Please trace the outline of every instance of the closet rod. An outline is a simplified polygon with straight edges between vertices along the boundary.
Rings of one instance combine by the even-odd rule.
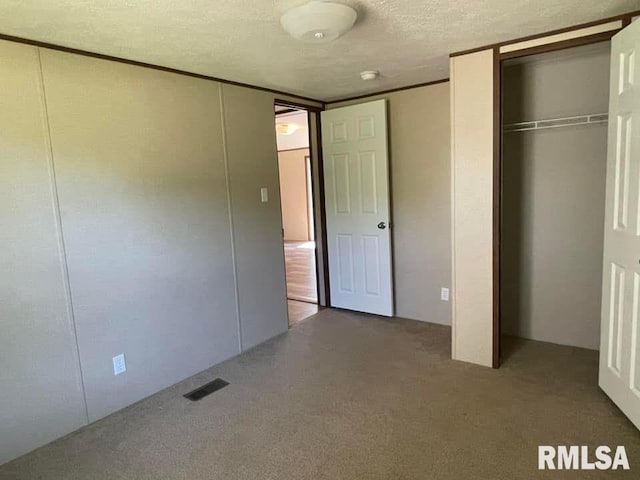
[[[531,121],[521,122],[503,125],[503,131],[506,133],[511,132],[563,127],[568,126],[608,122],[608,113],[599,113],[580,116],[568,117]]]

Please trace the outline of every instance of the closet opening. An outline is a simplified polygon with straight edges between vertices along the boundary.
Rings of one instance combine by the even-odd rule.
[[[534,340],[595,350],[599,350],[602,282],[609,89],[610,41],[595,43],[498,61],[501,99],[500,123],[501,141],[500,147],[498,207],[499,229],[496,246],[499,253],[497,311],[500,350],[498,360],[506,364],[524,340]]]
[[[316,152],[319,139],[315,137],[319,124],[319,117],[316,112],[312,112],[300,106],[275,102],[275,122],[279,175],[281,208],[288,310],[290,327],[318,312],[319,307],[327,305],[327,297],[324,292],[325,280],[322,255],[323,216],[321,212],[322,200],[318,175],[321,160]]]

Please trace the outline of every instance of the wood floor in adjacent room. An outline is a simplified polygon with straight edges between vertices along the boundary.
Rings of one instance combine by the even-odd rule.
[[[285,241],[285,258],[286,272],[287,294],[288,299],[308,302],[313,303],[317,303],[316,271],[315,258],[315,242],[303,242]]]
[[[426,323],[325,309],[283,334],[245,353],[197,375],[0,468],[0,479],[131,480],[363,479],[372,480],[406,479],[495,480],[636,478],[640,464],[640,434],[597,386],[598,352],[525,340],[512,340],[505,347],[506,363],[498,370],[450,360],[450,328]],[[625,445],[632,471],[561,472],[537,471],[537,445]],[[182,395],[218,377],[231,384],[196,403],[186,400]]]
[[[303,320],[313,315],[318,312],[318,305],[310,303],[297,301],[293,300],[288,300],[288,304],[289,324],[290,326],[294,325]]]
[[[293,325],[318,312],[315,249],[315,242],[303,242],[285,241],[285,250],[286,279],[288,303],[289,325]]]

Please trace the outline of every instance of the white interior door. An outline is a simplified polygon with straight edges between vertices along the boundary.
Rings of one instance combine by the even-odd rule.
[[[611,55],[610,94],[604,256],[601,339],[599,383],[601,387],[636,426],[640,428],[640,327],[639,323],[640,281],[640,119],[640,21],[636,21],[613,37]]]
[[[322,127],[326,214],[331,305],[335,307],[389,316],[393,316],[393,295],[391,255],[390,212],[386,112],[386,101],[380,100],[359,105],[323,111],[321,120]]]

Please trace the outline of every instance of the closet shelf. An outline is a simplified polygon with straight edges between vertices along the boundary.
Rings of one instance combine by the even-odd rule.
[[[600,113],[594,114],[580,116],[568,117],[531,121],[521,122],[503,125],[503,131],[506,133],[511,132],[532,130],[570,126],[594,123],[602,123],[608,121],[608,113]]]

